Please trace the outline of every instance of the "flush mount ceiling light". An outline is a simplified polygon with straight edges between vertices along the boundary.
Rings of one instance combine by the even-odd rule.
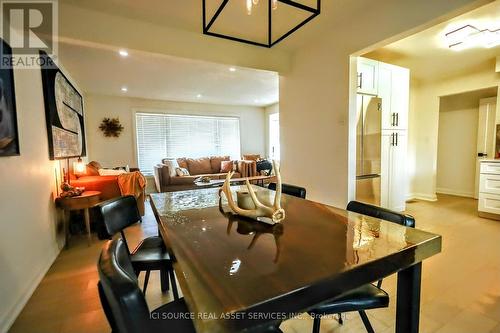
[[[321,13],[321,0],[221,0],[203,0],[203,34],[258,46],[270,48],[283,40]]]
[[[493,30],[487,29],[482,30],[472,25],[466,25],[445,34],[448,45],[450,49],[458,51],[463,50],[468,48],[479,47],[492,48],[496,46],[500,45],[500,29]]]

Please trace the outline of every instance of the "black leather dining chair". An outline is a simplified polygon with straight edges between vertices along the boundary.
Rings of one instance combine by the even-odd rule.
[[[183,298],[172,301],[150,312],[148,305],[143,294],[138,286],[134,268],[129,256],[126,244],[122,239],[116,239],[105,243],[98,262],[99,281],[98,286],[99,294],[102,306],[113,333],[188,332],[196,332],[190,318],[188,309]]]
[[[308,313],[313,316],[313,333],[320,333],[320,328],[321,316],[326,315],[335,314],[339,314],[339,323],[343,324],[341,313],[347,312],[358,311],[358,312],[368,333],[373,333],[374,331],[372,326],[365,311],[371,309],[388,307],[389,303],[389,296],[385,291],[381,289],[382,281],[381,279],[376,286],[370,283],[344,294],[339,297],[318,306]],[[377,206],[355,201],[351,201],[347,206],[347,210],[358,213],[381,219],[409,227],[415,227],[415,221],[412,216],[396,212]]]
[[[128,246],[124,231],[125,228],[140,221],[141,217],[137,205],[136,199],[132,195],[115,198],[107,201],[100,204],[100,208],[106,229],[109,235],[113,235],[120,233],[137,276],[140,272],[145,271],[145,276],[143,289],[143,293],[146,293],[147,288],[151,271],[157,270],[160,272],[161,288],[162,292],[169,291],[169,275],[171,283],[174,299],[178,299],[178,294],[174,271],[172,265],[172,261],[169,255],[162,238],[158,236],[154,236],[148,237],[141,241],[137,247],[131,251]]]
[[[305,199],[306,197],[306,189],[302,187],[297,186],[288,184],[282,184],[282,193]],[[268,187],[268,189],[275,191],[276,191],[276,188],[277,184],[275,183],[270,183]]]
[[[192,317],[183,298],[178,299],[150,311],[144,296],[138,286],[136,276],[125,243],[121,238],[106,242],[104,246],[98,261],[98,270],[99,276],[98,289],[102,307],[113,333],[154,333],[158,332],[195,333]],[[264,327],[260,332],[271,333],[283,333],[277,326]]]

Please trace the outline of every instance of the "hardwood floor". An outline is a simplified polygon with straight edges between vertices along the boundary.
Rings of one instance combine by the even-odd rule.
[[[430,333],[478,333],[483,332],[500,333],[500,222],[477,217],[476,200],[439,194],[437,202],[416,201],[408,204],[408,212],[416,218],[417,227],[443,235],[443,252],[423,263],[421,319],[421,332]],[[48,333],[109,332],[110,330],[100,306],[96,286],[97,280],[96,263],[103,242],[95,240],[91,247],[87,247],[86,240],[83,236],[72,238],[70,250],[63,250],[17,319],[9,332],[38,333]],[[384,280],[383,288],[392,296],[389,309],[372,310],[367,312],[376,332],[394,332],[395,304],[395,275]],[[321,332],[366,332],[357,313],[347,313],[345,323],[341,326],[334,318],[322,320]],[[145,236],[157,234],[156,223],[148,203],[144,222],[130,228],[126,233],[132,247]],[[146,299],[151,309],[169,301],[172,294],[161,295],[158,274],[152,273]],[[312,332],[312,319],[305,314],[285,322],[281,326],[284,332]]]

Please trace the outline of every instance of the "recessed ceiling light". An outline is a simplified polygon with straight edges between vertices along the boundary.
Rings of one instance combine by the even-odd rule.
[[[201,94],[196,94],[198,95],[195,97],[200,98],[203,96]]]
[[[122,93],[123,92],[127,92],[128,90],[128,88],[124,86],[124,87],[121,88]]]
[[[230,66],[229,71],[234,72],[236,71],[236,68],[235,67],[231,67]]]
[[[123,49],[119,50],[119,52],[120,56],[125,57],[127,57],[129,54],[127,50]]]

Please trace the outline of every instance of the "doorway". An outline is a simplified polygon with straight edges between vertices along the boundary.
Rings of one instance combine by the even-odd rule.
[[[440,97],[439,104],[438,146],[437,158],[436,189],[437,193],[454,195],[474,198],[478,198],[479,176],[479,159],[495,158],[496,126],[497,122],[496,109],[497,86],[489,88]]]

